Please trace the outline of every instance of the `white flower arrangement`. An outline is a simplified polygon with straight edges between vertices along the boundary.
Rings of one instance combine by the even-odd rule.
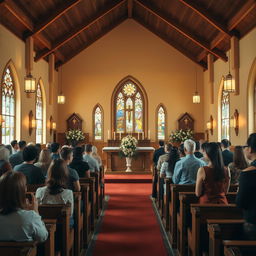
[[[84,136],[83,132],[81,130],[77,129],[72,129],[74,130],[69,130],[65,133],[66,137],[67,140],[72,141],[80,141],[84,140],[85,137]]]
[[[122,138],[121,145],[120,144],[120,149],[125,157],[131,157],[135,156],[136,152],[136,147],[138,142],[137,139],[130,135],[125,136],[127,137]]]
[[[180,129],[182,130],[177,130],[173,132],[171,132],[170,139],[171,142],[183,142],[188,139],[193,139],[193,131],[191,130],[184,130]]]

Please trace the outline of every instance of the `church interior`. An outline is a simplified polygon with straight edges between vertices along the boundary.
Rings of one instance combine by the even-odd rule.
[[[256,114],[256,0],[51,0],[0,0],[0,74],[1,78],[0,123],[0,255],[89,256],[111,255],[124,256],[128,255],[231,256],[256,256],[256,185]],[[37,235],[28,236],[28,229],[20,219],[21,208],[38,218]],[[15,205],[21,197],[11,191],[20,189],[16,179],[26,179],[24,196],[27,207],[22,203]],[[44,154],[50,157],[48,165],[42,161]],[[16,155],[23,160],[16,164],[12,162]],[[35,181],[39,176],[40,167],[43,181]],[[219,190],[213,201],[212,193]],[[36,147],[37,155],[33,158],[33,151]],[[74,159],[79,166],[76,170]],[[25,233],[26,239],[19,238]],[[11,184],[13,190],[5,184]]]

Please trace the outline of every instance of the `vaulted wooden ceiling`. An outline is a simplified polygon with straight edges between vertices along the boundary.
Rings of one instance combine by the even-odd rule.
[[[207,54],[211,53],[215,60],[219,58],[227,62],[226,52],[230,47],[230,38],[234,36],[241,38],[256,26],[256,0],[157,0],[37,0],[0,0],[0,22],[17,36],[23,40],[31,36],[34,38],[34,45],[36,53],[35,62],[45,57],[47,61],[50,54],[54,53],[56,57],[56,68],[64,64],[128,18],[133,19],[189,58],[204,68],[207,68]]]

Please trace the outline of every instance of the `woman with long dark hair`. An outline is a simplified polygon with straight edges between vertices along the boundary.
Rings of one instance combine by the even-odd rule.
[[[249,166],[245,158],[242,146],[235,146],[234,150],[233,161],[233,162],[228,165],[228,168],[230,172],[231,178],[231,184],[237,184],[239,179],[240,173]]]
[[[205,154],[209,161],[209,165],[199,168],[197,175],[196,187],[195,191],[196,195],[200,198],[199,202],[203,204],[207,203],[228,204],[227,200],[225,195],[228,191],[230,183],[230,175],[228,171],[224,166],[221,150],[217,143],[208,143],[205,149]]]

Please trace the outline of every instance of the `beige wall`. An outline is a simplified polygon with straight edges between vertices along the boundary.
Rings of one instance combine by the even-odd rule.
[[[35,117],[35,95],[28,99],[25,92],[24,94],[25,61],[25,43],[18,38],[1,25],[0,26],[0,51],[1,55],[0,62],[0,71],[1,77],[8,62],[10,61],[14,74],[15,78],[15,82],[17,86],[17,94],[21,94],[17,103],[16,115],[17,121],[16,139],[23,139],[27,141],[35,141],[35,130],[30,137],[29,135],[28,128],[28,114],[31,109]],[[48,71],[48,63],[43,60],[33,64],[33,69],[32,74],[36,78],[38,83],[40,77],[45,91],[45,114],[46,118],[45,127],[47,127],[44,138],[44,142],[52,141],[49,131],[49,119],[52,114],[54,120],[57,120],[56,90],[54,90],[54,104],[49,106],[49,94]],[[57,75],[55,75],[56,79],[56,88],[57,86]]]
[[[256,83],[256,67],[253,71],[253,62],[256,66],[256,28],[239,41],[240,55],[240,69],[239,73],[240,77],[240,94],[238,95],[230,94],[230,115],[232,116],[236,108],[240,114],[239,119],[239,134],[237,137],[233,128],[231,128],[231,137],[230,139],[233,145],[243,145],[246,141],[248,134],[248,120],[253,118],[253,113],[249,114],[248,111],[248,89],[249,83],[253,88],[252,83]],[[214,127],[213,136],[209,136],[211,141],[215,141],[220,140],[221,135],[220,132],[220,121],[219,123],[220,115],[220,95],[222,83],[222,76],[228,74],[228,61],[226,64],[223,60],[219,60],[214,63],[214,104],[210,104],[210,93],[208,81],[208,71],[204,71],[204,100],[205,104],[204,119],[204,129],[206,129],[206,123],[209,119],[210,115],[212,115],[214,119]],[[249,78],[254,77],[254,80]],[[252,132],[253,128],[249,131]],[[231,69],[231,73],[234,74]]]
[[[155,111],[159,103],[163,103],[167,109],[168,115],[168,136],[170,131],[177,128],[177,119],[185,112],[190,113],[195,120],[195,132],[203,132],[203,104],[192,104],[192,98],[195,88],[195,64],[177,51],[150,32],[132,20],[127,20],[63,66],[63,91],[66,96],[66,105],[59,105],[59,131],[63,133],[66,129],[66,119],[74,112],[79,113],[84,121],[83,128],[84,132],[89,132],[92,137],[92,110],[97,103],[101,104],[104,110],[104,127],[105,141],[107,138],[107,132],[110,128],[111,106],[111,98],[113,90],[120,80],[129,75],[139,80],[147,93],[149,105],[148,123],[151,134],[151,139],[155,141]],[[203,93],[203,72],[201,67],[197,66],[198,80],[198,89],[201,94]]]

